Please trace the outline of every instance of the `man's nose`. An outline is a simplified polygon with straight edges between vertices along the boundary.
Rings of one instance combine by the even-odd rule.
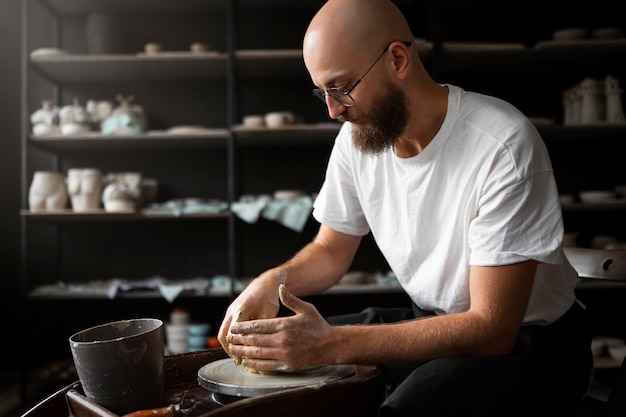
[[[328,95],[326,95],[326,103],[328,111],[330,118],[335,119],[336,119],[344,113],[346,109],[346,107]]]

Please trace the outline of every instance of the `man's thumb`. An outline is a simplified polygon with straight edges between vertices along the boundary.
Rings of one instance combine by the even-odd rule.
[[[282,304],[289,309],[295,313],[298,314],[303,312],[302,303],[305,303],[295,296],[288,290],[284,284],[280,284],[279,289],[279,297]]]

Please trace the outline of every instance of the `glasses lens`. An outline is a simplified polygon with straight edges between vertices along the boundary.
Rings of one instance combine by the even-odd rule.
[[[339,88],[330,88],[327,92],[332,98],[345,107],[349,107],[354,105],[354,99],[350,95],[346,93],[346,90]]]
[[[329,95],[333,99],[345,107],[349,107],[354,105],[354,99],[350,95],[346,94],[346,90],[339,88],[331,88],[325,91],[320,89],[313,89],[312,91],[315,96],[325,103],[326,103],[326,95]]]

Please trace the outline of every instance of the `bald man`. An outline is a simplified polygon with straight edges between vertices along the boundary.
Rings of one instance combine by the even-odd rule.
[[[563,229],[558,193],[548,153],[535,127],[518,109],[500,99],[470,92],[453,85],[436,83],[423,67],[408,23],[394,4],[387,0],[328,0],[315,16],[306,31],[303,46],[304,60],[319,97],[327,107],[330,117],[344,122],[333,147],[323,185],[316,200],[313,215],[321,224],[315,239],[285,263],[260,274],[229,306],[219,332],[219,341],[236,362],[252,370],[294,372],[331,364],[375,364],[386,370],[388,376],[409,375],[386,398],[379,410],[379,416],[436,416],[461,415],[508,416],[537,414],[572,415],[588,384],[592,367],[589,328],[583,308],[575,297],[576,274],[561,249]],[[350,266],[363,235],[371,233],[399,281],[414,303],[413,309],[369,309],[346,317],[323,318],[313,305],[298,298],[320,292],[336,284]],[[277,317],[280,301],[296,313],[290,317]]]

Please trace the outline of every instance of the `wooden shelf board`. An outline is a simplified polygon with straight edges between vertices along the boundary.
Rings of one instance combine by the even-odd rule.
[[[224,10],[228,0],[187,0],[176,2],[169,0],[94,0],[87,1],[83,0],[44,0],[52,9],[62,14],[84,14],[93,12],[148,11],[157,11],[204,10]],[[319,0],[275,0],[260,2],[256,0],[241,0],[237,6],[243,10],[251,10],[272,8],[277,9],[318,8],[322,6],[323,2]],[[410,0],[399,0],[399,6],[410,4]]]
[[[392,294],[403,293],[402,287],[394,285],[384,286],[374,284],[365,284],[361,285],[336,285],[318,295],[332,296],[337,295],[382,294]],[[87,299],[109,299],[106,289],[99,288],[93,291],[85,290],[79,291],[65,290],[42,291],[34,290],[30,292],[29,298],[34,299],[74,299],[78,300]],[[209,288],[206,294],[199,294],[193,291],[185,291],[179,296],[184,298],[195,297],[228,297],[232,295],[228,288]],[[116,298],[142,298],[147,299],[164,297],[156,290],[141,290],[143,291],[120,292],[116,294]]]
[[[439,71],[445,74],[456,74],[491,77],[495,73],[505,72],[509,74],[520,73],[526,75],[533,74],[551,76],[550,74],[555,72],[568,71],[573,67],[582,72],[587,68],[596,68],[600,66],[626,68],[626,62],[623,58],[626,53],[626,42],[612,42],[597,44],[591,43],[565,47],[515,48],[463,48],[443,49],[439,51],[437,58]]]
[[[54,211],[39,211],[33,212],[29,210],[20,210],[20,215],[28,218],[29,220],[55,223],[68,222],[112,221],[138,221],[161,220],[179,220],[202,219],[223,219],[229,216],[229,212],[211,213],[200,213],[177,215],[169,213],[163,213],[147,214],[140,212],[114,213],[102,210],[94,212],[77,213],[70,209]]]
[[[82,0],[43,0],[49,5],[51,9],[61,14],[82,14],[102,12],[161,11],[202,10],[225,9],[227,0],[187,0],[175,2],[168,0],[93,0],[86,1]]]
[[[187,135],[156,132],[150,132],[134,135],[117,135],[107,136],[97,133],[75,136],[30,136],[29,141],[40,148],[53,151],[65,151],[119,149],[137,148],[142,149],[194,147],[218,147],[226,145],[229,134],[226,128],[217,128],[207,133]]]
[[[109,299],[108,294],[102,291],[86,292],[57,291],[53,292],[40,292],[35,290],[29,294],[29,298],[35,300],[52,300],[50,299],[69,300],[102,299],[103,300]],[[131,291],[133,292],[117,293],[115,299],[163,299],[163,295],[156,291]],[[231,297],[229,290],[215,289],[211,289],[205,294],[195,294],[192,292],[183,292],[176,298],[201,298],[206,297],[211,298]]]
[[[96,55],[70,54],[42,55],[29,58],[32,68],[50,80],[62,84],[117,81],[156,80],[227,79],[228,54],[221,52],[194,53],[180,52],[166,52],[155,54],[128,54],[110,55],[106,54]],[[237,50],[234,54],[234,73],[241,78],[296,78],[309,77],[304,63],[301,49],[274,49],[262,50]],[[424,59],[430,51],[423,51]]]
[[[123,55],[75,55],[71,54],[35,57],[30,60],[31,66],[52,81],[63,84],[97,82],[144,80],[216,79],[226,78],[227,70],[227,53],[208,53],[196,54],[190,54],[135,55],[131,54]]]
[[[300,124],[288,125],[282,128],[245,128],[241,126],[234,127],[233,130],[238,145],[245,146],[271,146],[284,145],[288,146],[301,145],[327,145],[331,146],[342,124],[337,123],[326,123],[317,125],[313,124]]]

